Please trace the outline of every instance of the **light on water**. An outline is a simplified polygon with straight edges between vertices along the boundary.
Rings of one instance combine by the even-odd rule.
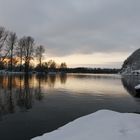
[[[0,76],[0,131],[1,139],[16,139],[25,140],[42,134],[48,132],[52,131],[77,118],[81,116],[89,114],[94,112],[100,109],[108,109],[117,111],[122,112],[140,112],[140,100],[134,90],[134,86],[140,83],[140,77],[122,77],[118,75],[114,75],[76,74],[61,74],[59,75],[36,75],[25,77],[20,75],[10,76]]]

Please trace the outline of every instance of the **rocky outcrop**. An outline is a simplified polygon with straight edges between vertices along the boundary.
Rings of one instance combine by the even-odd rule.
[[[139,49],[134,52],[124,61],[121,72],[123,74],[136,74],[140,73],[140,49]]]

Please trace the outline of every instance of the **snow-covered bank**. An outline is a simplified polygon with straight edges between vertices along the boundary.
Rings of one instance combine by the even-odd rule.
[[[106,110],[101,110],[94,113],[80,118],[60,128],[59,129],[49,133],[47,133],[42,136],[31,139],[33,140],[140,140],[140,116],[139,114],[125,113],[120,113],[112,111]]]

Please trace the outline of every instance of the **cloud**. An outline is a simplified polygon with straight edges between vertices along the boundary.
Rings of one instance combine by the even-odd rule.
[[[104,53],[113,52],[127,52],[129,53],[135,49],[139,48],[140,42],[139,35],[140,37],[140,27],[139,29],[140,21],[140,1],[138,0],[102,0],[52,0],[23,0],[11,0],[13,1],[5,0],[0,0],[0,23],[9,29],[13,30],[17,32],[19,36],[28,35],[34,36],[36,40],[39,44],[43,44],[46,46],[48,54],[56,56],[61,56],[73,54],[91,54],[100,52]]]

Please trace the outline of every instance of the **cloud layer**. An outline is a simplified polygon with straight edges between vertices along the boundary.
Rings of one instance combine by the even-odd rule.
[[[9,29],[17,32],[19,36],[28,35],[35,37],[36,41],[40,44],[44,44],[46,47],[49,54],[53,56],[63,56],[80,53],[81,54],[105,53],[120,52],[130,53],[139,47],[140,43],[140,1],[138,0],[88,0],[40,0],[11,0],[13,1],[5,0],[0,0],[0,21],[1,25],[6,27]]]

